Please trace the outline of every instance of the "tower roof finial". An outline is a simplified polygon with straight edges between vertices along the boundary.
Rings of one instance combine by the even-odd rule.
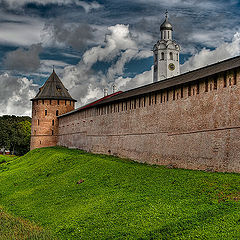
[[[168,10],[166,8],[165,15],[166,20],[168,17]]]

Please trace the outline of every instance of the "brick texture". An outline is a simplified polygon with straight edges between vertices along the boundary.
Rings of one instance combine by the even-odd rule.
[[[96,153],[102,153],[125,157],[141,162],[146,162],[151,164],[170,165],[174,167],[214,171],[240,172],[240,106],[239,102],[240,90],[240,76],[239,69],[236,75],[232,70],[206,79],[200,79],[190,84],[175,87],[121,102],[113,103],[100,107],[94,107],[73,113],[59,118],[58,137],[57,144],[63,146],[82,149]],[[46,105],[51,109],[55,109],[49,117],[45,119],[44,112],[46,106],[33,104],[33,110],[39,110],[41,134],[45,135],[32,137],[32,148],[50,145],[56,143],[56,138],[51,136],[51,123],[56,107]],[[61,104],[60,113],[69,110]],[[33,117],[33,124],[39,129],[36,124],[37,118]],[[42,145],[38,144],[42,138]]]

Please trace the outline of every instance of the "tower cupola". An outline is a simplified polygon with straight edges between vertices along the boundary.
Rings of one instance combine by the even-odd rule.
[[[160,29],[161,35],[161,39],[167,40],[171,40],[172,38],[172,34],[173,28],[171,23],[169,22],[168,17],[168,12],[166,9],[165,16],[165,21],[161,24]]]
[[[173,27],[171,23],[169,22],[168,17],[168,12],[166,11],[165,15],[165,19],[161,26],[160,25],[161,38],[154,46],[153,50],[154,54],[154,67],[153,80],[154,82],[163,80],[169,78],[173,77],[180,74],[179,60],[180,46],[172,38]]]

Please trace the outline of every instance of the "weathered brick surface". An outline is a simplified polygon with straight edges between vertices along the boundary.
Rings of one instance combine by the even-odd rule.
[[[67,100],[65,105],[65,100],[59,100],[59,102],[56,100],[51,100],[51,104],[50,105],[50,100],[44,100],[44,104],[42,100],[33,100],[32,105],[32,117],[31,140],[31,147],[30,145],[31,150],[37,148],[45,147],[50,146],[56,146],[57,142],[58,130],[58,120],[56,114],[57,109],[58,111],[59,116],[60,115],[70,111],[74,109],[74,103],[75,102],[71,101],[71,106],[69,100]],[[45,115],[45,110],[47,110],[47,115]],[[54,126],[53,123],[53,119],[54,121]]]
[[[218,75],[217,85],[217,89],[214,89],[214,78],[208,78],[208,92],[206,92],[205,79],[191,84],[191,89],[188,85],[180,86],[157,93],[155,102],[155,94],[145,96],[145,107],[143,96],[136,99],[132,99],[122,103],[114,104],[100,108],[93,108],[65,116],[59,117],[59,132],[58,145],[74,148],[78,148],[97,153],[111,154],[153,164],[167,165],[170,164],[177,167],[183,168],[235,172],[240,172],[240,106],[239,102],[240,90],[240,75],[238,71],[235,83],[233,72],[229,71],[227,74],[227,86],[224,88],[224,83],[223,74]],[[183,98],[181,98],[181,87],[183,87]],[[198,83],[199,85],[199,95],[198,92]],[[173,100],[174,96],[175,91],[175,100]]]

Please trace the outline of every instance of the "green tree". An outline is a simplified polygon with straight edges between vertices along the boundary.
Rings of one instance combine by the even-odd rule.
[[[30,147],[31,125],[31,118],[29,117],[25,117],[9,116],[5,115],[5,116],[0,117],[0,147],[3,148],[8,149],[14,152],[14,154],[18,155],[22,155],[29,151]]]

